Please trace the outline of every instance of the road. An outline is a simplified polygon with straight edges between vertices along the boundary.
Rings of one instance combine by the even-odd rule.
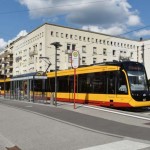
[[[1,143],[3,143],[3,147],[12,147],[16,145],[23,150],[60,150],[95,150],[99,149],[102,150],[139,150],[137,149],[150,150],[150,117],[149,112],[142,112],[137,113],[111,109],[98,107],[93,107],[82,105],[77,105],[77,109],[73,109],[73,106],[65,103],[59,103],[57,107],[47,104],[40,104],[11,100],[4,100],[2,97],[0,100],[0,122],[1,120],[0,129],[0,135]]]

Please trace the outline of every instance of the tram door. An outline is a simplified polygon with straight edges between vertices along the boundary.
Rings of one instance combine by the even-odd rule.
[[[116,97],[116,91],[117,77],[117,71],[110,71],[106,73],[107,75],[107,79],[106,77],[107,83],[107,89],[106,87],[107,91],[106,89],[107,96],[107,100],[111,107],[112,106],[113,107]]]

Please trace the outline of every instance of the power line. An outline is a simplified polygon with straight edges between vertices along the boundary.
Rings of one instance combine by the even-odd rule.
[[[12,14],[17,13],[30,12],[34,11],[38,11],[48,9],[60,8],[67,7],[77,6],[81,5],[85,5],[95,3],[97,3],[109,1],[111,0],[100,0],[98,1],[88,2],[82,3],[78,3],[65,5],[61,5],[46,7],[38,8],[27,10],[28,9],[24,10],[11,11],[5,12],[0,12],[0,15],[7,14],[11,14],[14,13]]]

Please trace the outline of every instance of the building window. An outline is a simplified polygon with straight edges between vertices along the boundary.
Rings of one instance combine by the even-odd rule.
[[[71,44],[67,44],[67,50],[70,50],[71,48]]]
[[[42,43],[40,43],[39,45],[39,49],[41,52],[42,48]]]
[[[92,43],[94,43],[94,38],[92,38]]]
[[[77,40],[77,35],[75,35],[75,40]]]
[[[83,37],[83,40],[86,41],[86,37]]]
[[[63,33],[61,33],[61,38],[63,38]]]
[[[66,34],[66,38],[68,39],[68,34]]]
[[[113,56],[117,55],[116,54],[116,50],[113,50]]]
[[[82,37],[80,35],[79,38],[80,42],[82,39]]]
[[[72,44],[72,50],[75,50],[76,46],[75,44]]]
[[[34,51],[37,51],[37,45],[34,45],[33,48]]]
[[[54,32],[52,30],[51,32],[51,36],[54,36]]]
[[[86,64],[86,57],[82,57],[82,64]]]
[[[96,64],[97,60],[96,58],[93,58],[93,64]]]
[[[107,50],[105,49],[103,49],[103,55],[107,55]]]
[[[56,37],[59,37],[59,33],[57,31],[56,33]]]
[[[86,46],[82,46],[82,53],[86,53]]]
[[[133,58],[133,52],[131,52],[130,55],[131,58]]]
[[[141,57],[143,61],[144,60],[143,53],[141,53]]]
[[[108,59],[103,59],[103,62],[106,62],[107,60]]]
[[[95,47],[93,47],[93,54],[97,54],[97,48]]]

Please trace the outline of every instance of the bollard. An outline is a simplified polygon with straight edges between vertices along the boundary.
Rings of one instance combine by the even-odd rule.
[[[50,104],[54,105],[54,93],[51,93],[50,102]]]

